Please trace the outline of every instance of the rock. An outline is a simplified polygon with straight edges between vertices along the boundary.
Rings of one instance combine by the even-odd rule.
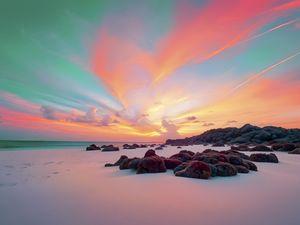
[[[182,150],[178,153],[186,153],[190,155],[191,156],[193,156],[195,153],[191,151],[187,150]]]
[[[86,147],[86,151],[100,150],[102,149],[98,146],[94,144],[89,145],[91,146]]]
[[[285,143],[287,144],[283,144],[282,148],[278,150],[282,151],[286,151],[286,152],[294,150],[296,147],[296,145],[292,143]]]
[[[214,143],[213,142],[212,147],[224,147],[225,146],[224,142],[220,141],[218,142]]]
[[[173,169],[180,165],[181,163],[182,165],[182,161],[175,159],[164,159],[164,162],[167,169]]]
[[[283,144],[275,143],[273,145],[272,143],[271,149],[277,151],[275,150],[280,150],[283,146]]]
[[[197,161],[191,161],[187,166],[185,169],[178,171],[175,174],[175,176],[185,177],[203,179],[208,179],[211,175],[211,169],[209,165],[203,162]]]
[[[179,149],[183,148],[181,146],[177,146],[178,150]]]
[[[148,156],[141,159],[137,167],[137,174],[148,173],[157,173],[166,172],[166,170],[167,170],[165,165],[163,159],[156,155],[151,155],[153,156]]]
[[[111,144],[109,145],[102,145],[101,148],[109,148],[114,146]]]
[[[274,151],[272,149],[264,145],[258,145],[254,147],[249,151],[258,151],[269,152]]]
[[[159,146],[160,147],[156,147],[155,150],[163,150],[163,147]]]
[[[233,165],[243,165],[243,159],[237,156],[231,155],[229,155],[228,158],[228,162]]]
[[[156,154],[156,152],[154,150],[150,149],[149,151],[148,149],[144,156],[145,157],[155,156]]]
[[[188,161],[192,159],[192,156],[190,154],[182,152],[183,153],[178,153],[171,156],[170,159],[176,159],[180,161],[184,162]]]
[[[102,152],[119,151],[119,147],[109,146],[105,146],[107,147],[102,148]]]
[[[123,149],[136,149],[136,147],[132,145],[126,144],[124,144],[123,147]]]
[[[217,176],[221,176],[223,177],[228,176],[232,176],[237,175],[237,169],[232,165],[228,163],[219,163],[214,166],[217,168]]]
[[[217,176],[217,168],[214,166],[216,165],[208,164],[211,170],[211,177],[213,177]]]
[[[129,158],[125,155],[121,155],[121,156],[116,162],[112,164],[113,163],[109,163],[105,164],[105,167],[119,166],[122,162],[122,161],[127,159]]]
[[[277,163],[279,162],[277,157],[276,155],[272,153],[268,154],[262,153],[255,153],[250,155],[250,159],[251,161],[260,162],[264,162]]]
[[[128,158],[126,159],[125,159],[120,163],[119,168],[120,170],[129,169],[129,165],[128,167],[130,161],[133,160]]]
[[[249,173],[249,169],[247,167],[240,165],[236,165],[233,167],[235,167],[238,173]]]
[[[293,150],[288,152],[288,154],[300,154],[300,148],[297,148]]]
[[[243,160],[244,165],[243,163],[243,165],[248,168],[248,169],[253,171],[257,171],[257,166],[252,162],[248,160]]]
[[[249,158],[249,156],[241,152],[233,150],[228,150],[224,151],[220,151],[221,154],[230,155],[234,155],[240,157],[240,158],[248,160]]]
[[[138,167],[138,164],[142,161],[140,160],[142,159],[138,158],[134,157],[136,158],[131,159],[129,163],[128,164],[128,168],[131,169],[135,169],[135,171]]]
[[[210,149],[206,149],[201,153],[214,153],[218,154],[220,152],[215,150]]]
[[[188,165],[190,163],[186,162],[184,162],[182,163],[173,169],[174,174],[178,171],[185,169]]]

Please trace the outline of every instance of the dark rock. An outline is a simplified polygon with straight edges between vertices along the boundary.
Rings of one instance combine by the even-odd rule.
[[[121,155],[121,156],[116,162],[112,164],[113,163],[109,163],[105,164],[105,167],[118,166],[125,160],[129,158],[125,155]]]
[[[272,143],[271,149],[277,151],[275,150],[280,150],[283,146],[283,144],[277,143],[273,144]]]
[[[220,176],[224,177],[225,176],[232,176],[237,175],[237,169],[232,165],[228,163],[219,163],[214,166],[217,168],[217,175]]]
[[[229,155],[228,158],[229,163],[233,165],[243,165],[243,159],[237,156],[231,155]]]
[[[233,167],[235,167],[238,173],[249,173],[249,169],[247,167],[240,165],[236,165]]]
[[[250,151],[250,149],[248,145],[240,144],[242,145],[235,146],[231,146],[231,150],[240,151]]]
[[[288,154],[300,154],[300,148],[297,148],[293,150],[288,152]]]
[[[124,144],[123,147],[123,149],[136,149],[136,147],[132,145],[126,144]]]
[[[224,147],[225,146],[224,142],[220,141],[218,142],[214,143],[213,142],[212,147]]]
[[[89,145],[91,146],[86,147],[86,151],[100,150],[102,149],[98,146],[94,144]]]
[[[177,146],[178,150],[179,149],[183,148],[181,146]]]
[[[287,144],[283,144],[282,148],[278,150],[282,151],[286,151],[286,152],[294,150],[296,147],[296,145],[292,143],[285,143]]]
[[[142,159],[138,158],[134,157],[136,158],[131,159],[129,163],[128,164],[128,168],[131,169],[135,169],[135,171],[138,167],[138,163],[139,164],[141,160]]]
[[[178,171],[175,174],[175,176],[185,177],[203,179],[208,179],[211,175],[211,169],[209,165],[203,162],[197,161],[191,161],[187,166],[185,169]]]
[[[188,165],[189,162],[184,162],[182,163],[173,169],[174,174],[178,171],[185,169]]]
[[[164,162],[167,169],[173,169],[177,167],[178,165],[182,164],[182,161],[181,161],[177,159],[164,159]]]
[[[274,151],[272,149],[264,145],[258,145],[254,147],[249,151],[256,151],[269,152]]]
[[[188,161],[192,159],[192,156],[190,154],[186,153],[178,153],[173,155],[169,158],[174,159],[176,159],[180,161],[184,162]]]
[[[189,156],[193,156],[195,153],[191,151],[187,150],[182,150],[178,153],[185,153],[191,155]]]
[[[148,150],[145,154],[144,157],[155,156],[156,154],[157,153],[153,150],[152,149]]]
[[[109,146],[105,146],[107,147],[102,148],[102,152],[119,151],[119,147]]]
[[[156,147],[155,150],[163,150],[163,147],[159,146],[160,147]]]
[[[251,161],[260,162],[264,162],[277,163],[279,162],[277,157],[276,155],[272,153],[268,154],[262,153],[255,153],[250,155],[250,159]]]
[[[111,144],[109,145],[102,145],[101,148],[109,148],[114,146]]]
[[[253,171],[257,171],[257,166],[252,162],[248,160],[243,160],[244,164],[243,165],[248,168],[248,169]]]
[[[145,157],[141,159],[137,167],[137,174],[148,173],[155,173],[166,172],[166,170],[167,170],[165,165],[163,159],[156,155],[152,155],[152,156]]]

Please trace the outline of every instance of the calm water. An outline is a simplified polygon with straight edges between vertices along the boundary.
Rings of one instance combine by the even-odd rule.
[[[88,142],[66,141],[25,141],[5,140],[0,140],[0,151],[9,150],[27,150],[31,149],[33,150],[54,149],[84,149],[89,145],[94,143],[99,146],[103,145],[112,144],[115,146],[121,147],[123,144],[128,143],[132,143],[130,142]],[[133,142],[136,143],[140,144],[140,142]],[[150,144],[151,143],[147,143],[146,144]],[[144,141],[143,144],[145,144],[145,143]]]

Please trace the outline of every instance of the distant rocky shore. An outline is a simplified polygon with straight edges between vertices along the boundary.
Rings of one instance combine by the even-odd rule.
[[[246,124],[240,128],[231,127],[225,128],[212,129],[205,132],[199,135],[182,139],[171,139],[167,140],[165,144],[172,145],[182,146],[187,145],[208,144],[212,144],[215,146],[223,146],[226,144],[232,145],[233,144],[263,144],[270,145],[276,143],[282,144],[287,143],[300,143],[300,129],[287,129],[280,127],[270,126],[262,127],[254,126],[250,124]]]

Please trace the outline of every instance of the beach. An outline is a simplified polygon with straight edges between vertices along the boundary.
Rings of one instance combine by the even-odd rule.
[[[300,220],[300,203],[298,195],[300,187],[300,180],[298,174],[300,170],[300,157],[282,152],[275,153],[279,159],[280,164],[264,163],[255,163],[259,167],[257,172],[252,171],[248,174],[239,174],[233,177],[214,177],[207,180],[175,177],[171,169],[165,173],[136,175],[134,171],[128,170],[121,171],[116,167],[105,168],[104,163],[114,162],[122,155],[142,157],[148,148],[129,150],[121,150],[117,152],[86,151],[82,148],[73,147],[66,149],[15,150],[0,151],[0,212],[1,224],[6,225],[82,225],[96,225],[100,224],[111,225],[126,224],[130,225],[141,224],[145,225],[159,224],[172,225],[181,224],[196,225],[200,224],[211,225],[219,224],[238,225],[280,225],[285,224],[298,225]],[[170,156],[180,150],[175,147],[169,146],[162,150],[156,150],[157,155]],[[210,146],[193,145],[181,148],[200,152]],[[229,147],[210,147],[217,150],[229,149]]]

